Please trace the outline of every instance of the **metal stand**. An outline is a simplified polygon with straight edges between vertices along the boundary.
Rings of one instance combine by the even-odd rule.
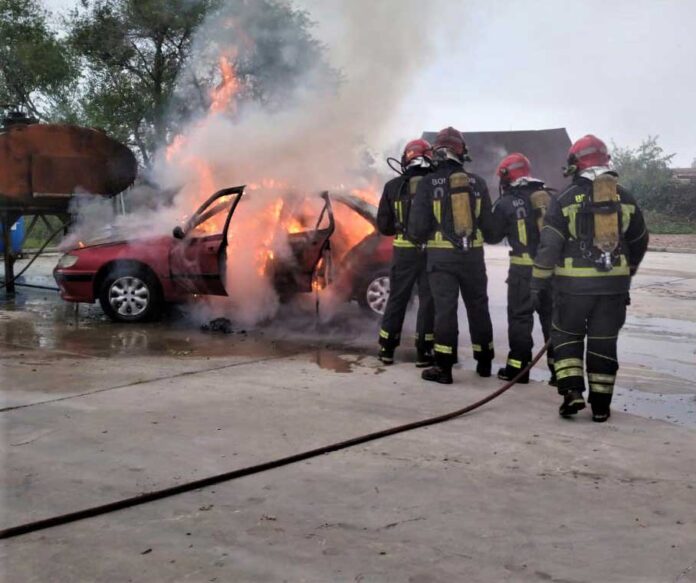
[[[15,295],[14,270],[14,265],[15,259],[12,248],[11,239],[11,234],[10,230],[15,221],[14,215],[7,213],[2,213],[0,220],[2,231],[4,266],[5,293],[8,295]]]

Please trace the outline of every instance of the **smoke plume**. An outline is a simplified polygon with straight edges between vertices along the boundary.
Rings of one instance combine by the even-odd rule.
[[[417,75],[427,65],[431,49],[429,40],[438,32],[429,21],[439,2],[424,5],[413,0],[390,1],[350,0],[304,0],[293,3],[285,0],[229,0],[215,13],[210,15],[197,34],[190,66],[181,76],[177,96],[178,103],[201,103],[200,113],[184,124],[170,146],[158,155],[151,175],[163,189],[179,189],[172,209],[164,215],[169,222],[174,215],[187,216],[216,189],[239,184],[251,185],[232,220],[227,268],[228,315],[247,326],[275,315],[279,299],[263,269],[264,255],[288,257],[289,253],[278,219],[279,209],[303,196],[316,196],[321,190],[371,190],[375,199],[381,186],[364,162],[366,152],[395,142],[393,116]],[[309,36],[297,31],[308,20],[317,21]],[[202,79],[215,86],[211,92],[201,92]],[[154,213],[148,212],[148,221],[154,220]]]

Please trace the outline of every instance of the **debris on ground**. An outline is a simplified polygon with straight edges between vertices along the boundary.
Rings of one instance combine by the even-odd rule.
[[[235,332],[231,322],[228,318],[220,317],[212,320],[207,324],[203,324],[200,329],[205,332],[217,332],[227,334],[231,334]]]

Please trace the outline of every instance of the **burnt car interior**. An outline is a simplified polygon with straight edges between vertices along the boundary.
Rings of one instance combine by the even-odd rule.
[[[183,226],[176,226],[171,234],[177,241],[170,254],[170,276],[188,292],[216,295],[227,295],[225,288],[225,273],[227,261],[228,232],[235,211],[244,193],[245,185],[220,190],[208,198]],[[289,296],[295,293],[312,291],[312,284],[319,270],[326,279],[330,262],[330,239],[335,230],[335,220],[328,191],[320,194],[323,204],[313,229],[286,234],[291,253],[289,258],[273,260],[272,270],[274,284],[282,296]],[[220,213],[227,213],[222,229],[220,229]]]

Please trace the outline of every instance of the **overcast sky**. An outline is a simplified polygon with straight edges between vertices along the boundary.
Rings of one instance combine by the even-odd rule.
[[[436,130],[450,124],[464,131],[537,129],[566,126],[573,140],[589,132],[622,145],[634,146],[649,135],[658,135],[665,150],[678,153],[675,164],[689,165],[696,154],[696,0],[450,0],[441,17],[457,24],[460,33],[437,36],[438,48],[402,103],[396,105],[398,126],[405,136],[419,134],[422,129]],[[52,10],[73,6],[76,0],[42,0]],[[403,5],[397,0],[374,0],[394,3],[396,11]],[[429,10],[429,3],[424,1],[421,10]],[[323,0],[322,5],[329,6],[332,0]]]

